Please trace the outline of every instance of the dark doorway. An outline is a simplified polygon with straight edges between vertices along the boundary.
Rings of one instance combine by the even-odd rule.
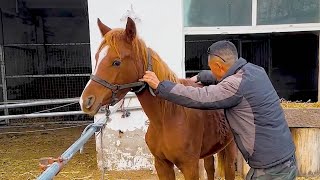
[[[207,62],[207,57],[206,50],[212,43],[221,40],[229,40],[235,44],[238,50],[240,56],[250,62],[258,65],[264,67],[272,82],[280,98],[293,101],[301,100],[302,101],[317,101],[318,87],[318,40],[319,38],[316,32],[296,32],[294,33],[283,33],[261,34],[237,35],[194,35],[185,37],[186,41],[185,45],[186,49],[185,58],[186,56],[186,76],[189,77],[195,75],[202,69],[208,69]]]
[[[26,101],[44,99],[57,99],[79,97],[85,85],[89,79],[91,71],[89,28],[87,0],[0,0],[0,46],[3,52],[3,62],[5,66],[5,71],[1,68],[1,76],[5,78],[1,80],[0,92],[7,92],[0,95],[0,101]],[[35,112],[52,106],[46,107],[38,107],[10,110],[9,114]],[[78,103],[74,105],[55,110],[57,111],[80,110]]]

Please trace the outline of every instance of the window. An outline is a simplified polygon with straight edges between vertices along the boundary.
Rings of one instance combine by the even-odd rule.
[[[220,26],[246,26],[251,25],[252,13],[251,15],[252,9],[252,1],[250,0],[184,0],[184,27],[197,27]]]
[[[319,8],[319,0],[258,0],[257,15],[257,25],[284,24],[288,24],[309,23],[320,23]]]

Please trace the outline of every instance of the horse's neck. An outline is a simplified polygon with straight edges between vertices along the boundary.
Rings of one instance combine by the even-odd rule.
[[[171,109],[171,110],[177,106],[177,105],[167,102],[163,99],[156,97],[152,96],[148,88],[144,90],[144,91],[137,95],[137,96],[144,111],[148,117],[151,123],[155,123],[158,127],[159,126],[163,125],[163,117],[166,116],[171,116],[173,111],[168,110]],[[154,54],[152,59],[153,69],[152,69],[156,74],[157,76],[163,78],[159,81],[166,80],[173,80],[179,81],[173,73],[164,62],[160,58],[157,54]],[[157,60],[153,59],[155,58],[159,58]],[[157,64],[156,66],[154,65]]]
[[[161,116],[162,109],[160,103],[160,101],[164,101],[156,97],[152,96],[148,89],[145,89],[144,91],[138,94],[137,95],[139,101],[141,105],[151,124],[155,124],[157,127],[161,127],[163,124],[162,120],[161,122],[162,114]]]
[[[178,82],[179,82],[179,80],[175,74],[169,67],[160,57],[156,52],[152,51],[151,61],[152,67],[152,71],[154,71],[157,76],[158,77],[160,81],[167,80]]]

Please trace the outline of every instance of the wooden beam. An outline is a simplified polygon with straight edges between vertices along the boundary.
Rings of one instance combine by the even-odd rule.
[[[297,162],[298,174],[301,177],[318,177],[320,174],[320,128],[290,128],[293,139],[296,149],[296,158]],[[238,155],[239,157],[237,161],[238,163],[237,170],[244,179],[250,168],[240,153]]]
[[[308,176],[316,176],[320,175],[320,128],[291,128],[291,131],[294,143],[296,147],[296,153],[297,165],[299,173],[299,176],[307,177]]]
[[[320,30],[318,33],[318,102],[320,102]]]

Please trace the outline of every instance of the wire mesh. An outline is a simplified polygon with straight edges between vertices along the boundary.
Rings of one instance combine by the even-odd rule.
[[[5,0],[0,5],[1,24],[0,33],[0,45],[1,49],[0,54],[0,59],[5,66],[1,70],[0,78],[5,75],[0,84],[5,83],[6,87],[0,86],[0,102],[6,101],[5,100],[2,92],[7,92],[7,102],[20,101],[31,101],[43,99],[57,99],[79,97],[89,78],[91,71],[91,65],[89,35],[89,29],[87,9],[87,0],[71,1],[46,1],[21,0],[14,3],[10,0]],[[62,105],[47,105],[22,108],[9,109],[9,114],[22,114],[31,113],[53,108]],[[63,111],[76,111],[80,110],[79,103],[51,110],[50,112]],[[59,117],[68,120],[89,119],[84,115]],[[4,114],[3,109],[0,114]]]
[[[5,47],[6,53],[5,59],[6,67],[8,100],[22,100],[45,99],[58,99],[74,97],[79,97],[85,85],[89,79],[89,75],[91,71],[91,66],[89,44],[63,45],[24,45]],[[11,109],[8,114],[25,113],[30,113],[48,108],[52,108],[52,106],[43,106],[41,107],[34,107]],[[61,111],[66,111],[79,110],[78,104],[58,110]]]

